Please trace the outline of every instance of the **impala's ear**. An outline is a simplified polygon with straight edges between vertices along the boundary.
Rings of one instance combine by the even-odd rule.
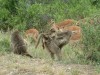
[[[76,31],[72,31],[72,34],[76,34],[77,32]]]
[[[56,32],[54,28],[51,28],[50,31],[52,32]]]
[[[62,32],[65,30],[61,29],[57,29]]]
[[[49,25],[54,25],[55,23],[54,19],[52,19],[49,21]]]

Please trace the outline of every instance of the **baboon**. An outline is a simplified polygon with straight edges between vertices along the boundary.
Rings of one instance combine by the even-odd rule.
[[[72,33],[71,31],[65,31],[61,32],[55,32],[55,36],[52,37],[52,36],[46,33],[42,33],[39,37],[38,41],[35,47],[36,49],[40,41],[40,39],[44,40],[44,42],[42,42],[45,46],[45,47],[49,52],[51,56],[52,59],[54,59],[54,55],[55,53],[59,61],[60,59],[61,61],[61,51],[62,47],[68,43]]]
[[[72,25],[74,26],[70,26],[65,29],[65,30],[69,30],[73,32],[75,33],[71,36],[70,40],[80,40],[82,34],[81,31],[81,27],[77,26],[76,26]]]
[[[29,54],[28,54],[26,45],[23,39],[20,35],[18,30],[14,31],[11,35],[11,46],[13,50],[14,54],[25,55],[31,58],[33,57]]]
[[[46,33],[43,34],[48,35],[52,38],[54,38],[56,34],[55,32],[57,32],[53,29],[51,29]],[[45,44],[43,43],[45,43],[45,39],[42,39],[42,44],[43,50],[45,48]]]
[[[68,30],[72,31],[73,34],[72,35],[70,39],[70,43],[69,43],[72,47],[76,47],[80,42],[82,36],[81,27],[73,25],[71,26],[70,26],[64,29],[64,30]]]
[[[61,32],[57,32],[54,38],[54,42],[58,45],[60,49],[65,45],[68,44],[69,41],[71,37],[72,33],[71,31],[65,31]]]

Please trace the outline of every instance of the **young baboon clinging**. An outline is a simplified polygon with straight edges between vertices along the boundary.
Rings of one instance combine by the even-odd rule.
[[[13,32],[11,36],[11,46],[13,50],[14,53],[17,54],[21,55],[25,55],[31,58],[33,57],[29,54],[28,54],[26,45],[22,37],[20,36],[19,31],[18,32],[17,30]]]
[[[61,61],[61,51],[62,47],[68,43],[72,33],[71,31],[65,31],[61,32],[55,32],[55,36],[52,37],[52,36],[46,33],[42,33],[39,37],[38,41],[36,45],[36,49],[40,41],[40,39],[44,40],[44,42],[42,42],[45,46],[47,50],[48,50],[51,55],[51,58],[54,59],[54,55],[55,53],[59,61],[60,59]]]

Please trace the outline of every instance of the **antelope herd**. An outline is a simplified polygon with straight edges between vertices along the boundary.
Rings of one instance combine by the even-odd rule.
[[[35,44],[35,47],[36,49],[39,43],[41,39],[42,40],[42,44],[43,50],[45,47],[50,54],[52,59],[54,59],[54,55],[55,53],[58,58],[58,60],[61,60],[61,50],[63,46],[69,43],[71,42],[69,41],[75,41],[80,40],[82,35],[81,32],[81,27],[80,27],[76,25],[76,21],[71,19],[68,19],[61,22],[57,23],[55,23],[52,19],[51,22],[49,25],[52,27],[47,31],[49,32],[40,33],[37,29],[33,28],[29,29],[25,31],[25,36],[26,38],[22,40],[22,38],[19,33],[18,31],[13,32],[12,35],[11,41],[14,53],[24,55],[31,57],[32,57],[32,56],[28,54],[28,53],[24,42],[29,41],[25,39],[30,37],[34,40]]]
[[[82,36],[81,31],[81,27],[80,27],[76,25],[75,26],[76,21],[72,19],[68,19],[61,22],[57,23],[56,23],[53,21],[51,21],[51,22],[50,26],[51,24],[51,29],[54,29],[56,31],[62,31],[60,32],[64,31],[68,31],[66,30],[72,31],[73,34],[72,35],[70,39],[70,41],[75,41],[80,40],[81,36]],[[39,35],[39,31],[37,29],[33,28],[32,29],[26,30],[25,35],[25,36],[30,37],[32,37],[36,43],[37,40]]]

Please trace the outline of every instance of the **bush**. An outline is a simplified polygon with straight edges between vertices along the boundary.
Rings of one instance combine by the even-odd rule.
[[[66,19],[71,18],[76,19],[85,18],[83,17],[88,17],[92,14],[96,12],[97,12],[99,4],[99,1],[96,2],[98,3],[94,5],[92,5],[93,1],[97,1],[96,0],[73,0],[75,1],[71,0],[53,0],[55,1],[51,0],[50,1],[48,0],[42,0],[44,1],[38,0],[10,0],[0,0],[1,7],[0,8],[1,8],[0,13],[0,28],[5,29],[3,30],[7,30],[8,28],[8,27],[12,29],[12,28],[16,28],[20,29],[20,24],[22,30],[27,29],[34,27],[40,30],[41,31],[45,31],[46,28],[43,27],[47,27],[47,23],[44,22],[49,20],[46,20],[46,17],[42,23],[41,22],[41,15],[48,14],[49,16],[54,18],[56,22]]]
[[[99,30],[100,26],[97,20],[100,19],[100,15],[99,18],[95,17],[94,20],[94,24],[92,25],[88,23],[84,24],[82,24],[83,36],[83,40],[82,41],[84,45],[83,49],[84,55],[86,58],[87,59],[98,62],[100,63],[100,28]]]

